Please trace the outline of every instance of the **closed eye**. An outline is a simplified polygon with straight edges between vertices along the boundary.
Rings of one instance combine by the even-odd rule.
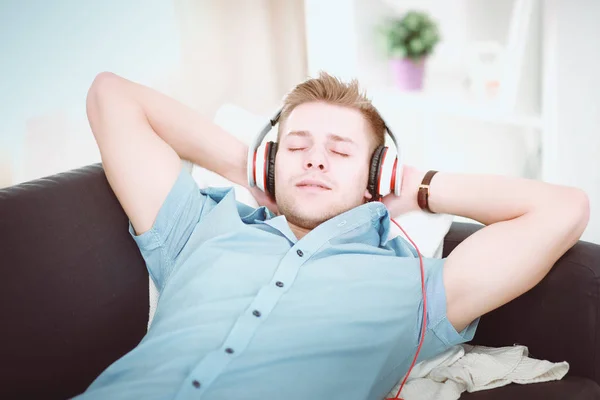
[[[304,148],[288,148],[289,152],[290,150],[291,152],[304,150]]]
[[[349,157],[349,154],[339,152],[335,151],[331,151],[335,154],[343,157]]]

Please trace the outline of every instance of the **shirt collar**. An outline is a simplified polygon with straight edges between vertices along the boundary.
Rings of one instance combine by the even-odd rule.
[[[359,206],[333,217],[315,228],[306,235],[317,235],[326,232],[326,236],[335,237],[342,234],[346,240],[363,240],[366,238],[365,234],[372,237],[376,234],[377,240],[376,245],[386,245],[390,230],[389,214],[387,208],[380,202],[370,202]],[[267,224],[281,233],[292,243],[297,243],[298,239],[292,231],[284,215],[275,216],[267,210],[269,217],[261,219],[255,219],[254,222]],[[354,229],[361,226],[365,227],[362,229]],[[262,215],[259,211],[258,216]],[[371,232],[370,236],[367,231]]]
[[[325,231],[330,235],[343,234],[349,240],[356,237],[352,233],[352,228],[369,223],[369,229],[375,231],[379,239],[379,247],[387,244],[390,231],[390,218],[388,210],[383,203],[376,201],[362,204],[352,209],[337,215],[319,225],[306,235],[315,235]],[[272,227],[282,234],[292,243],[299,241],[291,230],[285,216],[281,215],[277,216],[264,206],[255,208],[235,200],[235,191],[231,188],[208,188],[200,190],[218,202],[223,201],[234,201],[242,221],[247,224],[258,223],[263,223]]]

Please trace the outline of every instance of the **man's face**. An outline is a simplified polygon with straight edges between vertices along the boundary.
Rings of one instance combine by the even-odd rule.
[[[368,169],[372,137],[367,121],[359,111],[350,108],[319,102],[311,102],[297,106],[283,123],[276,160],[275,175],[276,198],[279,211],[291,223],[301,228],[312,229],[324,221],[364,203],[367,192]]]

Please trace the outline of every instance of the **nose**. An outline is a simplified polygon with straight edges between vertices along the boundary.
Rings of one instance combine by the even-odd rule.
[[[324,156],[321,151],[313,150],[314,151],[307,152],[307,156],[304,162],[305,169],[309,170],[312,169],[317,169],[321,171],[325,171],[328,169],[328,165],[325,154]]]

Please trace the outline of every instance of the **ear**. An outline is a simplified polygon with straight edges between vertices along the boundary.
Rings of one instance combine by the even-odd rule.
[[[371,201],[372,197],[372,196],[368,190],[369,189],[365,189],[365,195],[364,193],[365,202],[367,202]]]

